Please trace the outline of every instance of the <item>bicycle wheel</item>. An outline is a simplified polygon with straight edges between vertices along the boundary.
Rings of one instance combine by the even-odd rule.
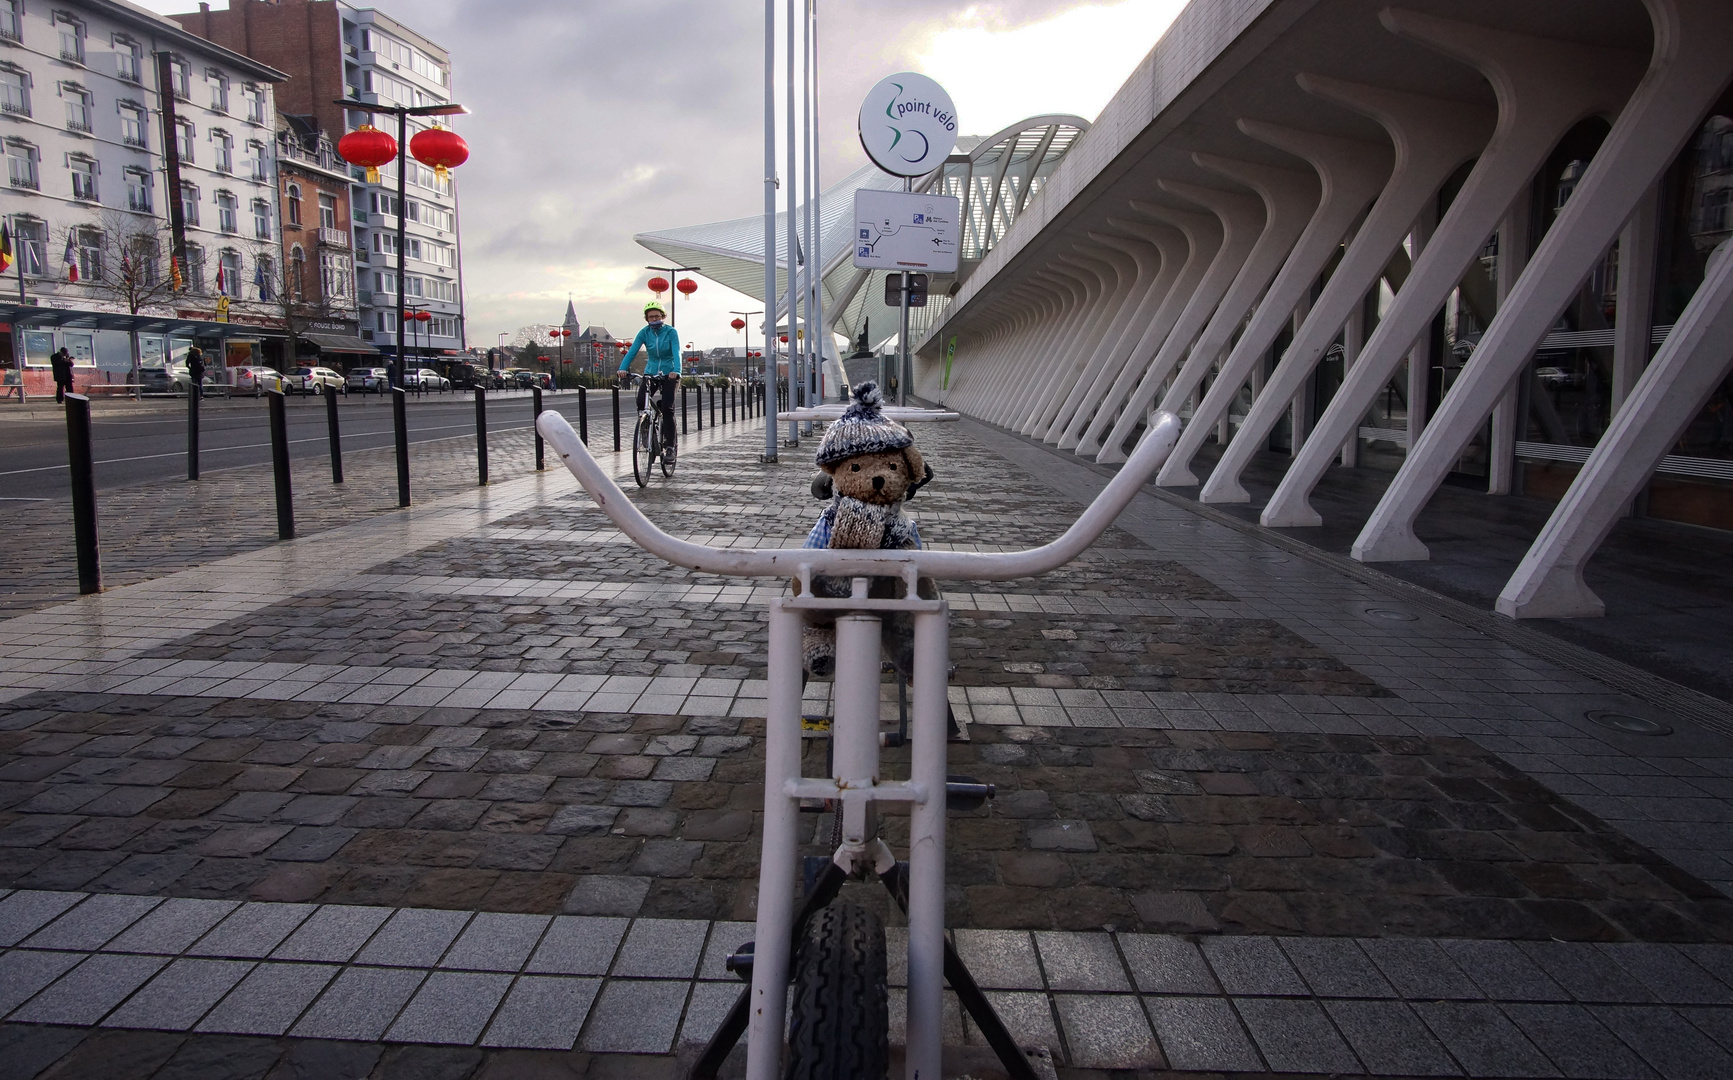
[[[883,1080],[888,1070],[888,1015],[886,946],[883,926],[876,914],[856,905],[836,901],[812,918],[798,951],[789,1042],[788,1080]]]
[[[647,484],[651,468],[651,449],[650,445],[651,433],[650,421],[648,417],[640,416],[633,435],[632,448],[634,478],[638,486],[642,488]]]
[[[660,464],[662,472],[665,478],[672,478],[676,462],[676,447],[672,425],[665,420],[662,425],[664,436],[661,446],[660,455]]]

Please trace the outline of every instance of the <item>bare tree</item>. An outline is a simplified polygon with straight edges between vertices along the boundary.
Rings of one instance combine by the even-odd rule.
[[[255,273],[252,280],[240,290],[244,294],[252,292],[255,298],[246,302],[247,307],[259,309],[282,321],[287,335],[288,367],[293,368],[298,364],[300,340],[318,322],[353,319],[353,309],[333,303],[322,283],[310,283],[298,277],[306,272],[304,265],[290,266],[283,261],[281,249],[267,242],[255,243],[250,254]]]
[[[172,243],[168,222],[147,215],[105,208],[99,225],[69,225],[62,233],[62,250],[69,241],[76,256],[80,274],[78,284],[89,294],[112,302],[134,317],[152,308],[170,306],[180,290],[170,264]],[[135,327],[129,332],[131,359],[130,383],[139,384],[142,358],[139,335]]]

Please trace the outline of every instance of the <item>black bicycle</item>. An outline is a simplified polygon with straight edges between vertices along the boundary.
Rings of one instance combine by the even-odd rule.
[[[648,380],[673,380],[675,375],[658,376],[637,376],[639,382],[648,383],[644,392],[644,402],[635,425],[632,447],[634,477],[638,486],[644,487],[658,463],[664,478],[672,478],[676,463],[676,433],[671,420],[661,413],[656,400],[658,388]]]

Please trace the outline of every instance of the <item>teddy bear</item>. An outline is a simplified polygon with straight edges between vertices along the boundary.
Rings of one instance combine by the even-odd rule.
[[[855,388],[850,408],[826,430],[815,457],[821,473],[813,479],[813,494],[831,500],[806,538],[804,548],[917,549],[922,545],[916,524],[904,511],[904,504],[933,477],[907,428],[882,415],[882,393],[874,382],[865,382]],[[907,612],[894,612],[885,617],[883,631],[884,650],[903,679],[913,677],[913,617]],[[814,677],[831,677],[835,668],[835,630],[833,622],[808,624],[803,631],[803,656],[807,672]],[[811,582],[814,595],[839,598],[851,595],[851,580],[815,574]],[[906,590],[901,577],[873,577],[868,595],[875,598],[901,598]],[[916,592],[922,599],[938,599],[937,588],[929,578],[919,578]]]

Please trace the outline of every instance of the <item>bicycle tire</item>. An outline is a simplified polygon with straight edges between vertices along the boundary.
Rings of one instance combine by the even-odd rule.
[[[786,1080],[883,1080],[889,1066],[887,968],[884,928],[878,916],[858,905],[834,902],[811,919],[797,954]]]
[[[665,478],[672,478],[677,458],[673,436],[673,428],[665,419],[662,425],[664,432],[664,436],[659,454],[661,470]]]
[[[650,433],[649,420],[641,416],[634,430],[632,446],[634,480],[640,488],[645,487],[650,474],[651,462],[649,442]]]

